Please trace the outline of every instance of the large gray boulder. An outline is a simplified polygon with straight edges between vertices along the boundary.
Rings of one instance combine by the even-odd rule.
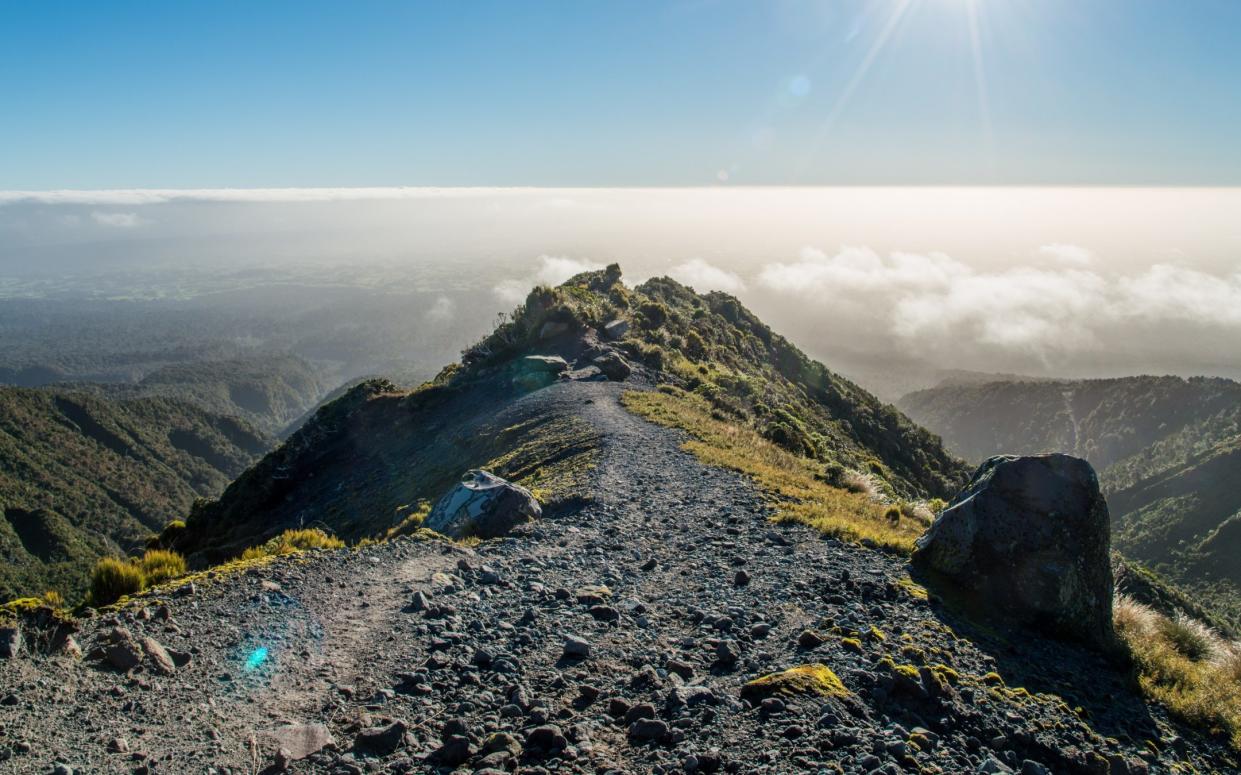
[[[423,526],[447,536],[458,538],[469,536],[488,538],[504,535],[516,525],[541,516],[541,507],[528,490],[484,471],[471,469],[464,478],[439,500],[425,520]]]
[[[1093,469],[1087,461],[1059,453],[1035,456],[995,456],[980,466],[971,480],[918,541],[911,562],[931,583],[942,582],[961,598],[966,607],[1025,625],[1048,628],[1056,633],[1106,650],[1115,640],[1112,624],[1113,578],[1109,560],[1110,530],[1108,510]]]

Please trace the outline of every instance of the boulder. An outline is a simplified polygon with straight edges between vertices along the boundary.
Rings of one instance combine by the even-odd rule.
[[[488,538],[504,535],[516,525],[541,516],[541,507],[528,490],[484,471],[471,469],[464,478],[439,500],[424,522],[423,526],[454,538],[473,536]]]
[[[11,658],[20,654],[23,650],[23,639],[20,627],[15,623],[0,627],[0,658]]]
[[[918,540],[911,562],[931,585],[941,584],[968,608],[1025,625],[1048,628],[1058,634],[1106,650],[1116,641],[1112,626],[1113,577],[1109,561],[1110,531],[1108,510],[1092,466],[1084,460],[1061,454],[1032,456],[996,456],[981,464],[969,483]]]
[[[319,723],[310,724],[291,724],[260,732],[260,737],[269,745],[278,750],[286,750],[291,760],[304,759],[327,747],[336,746],[335,741],[327,727]]]
[[[569,370],[569,365],[565,359],[559,356],[549,355],[532,355],[522,358],[517,364],[517,371],[512,380],[514,385],[523,390],[535,390],[553,383],[562,374]]]
[[[622,381],[630,375],[632,367],[618,354],[612,350],[594,358],[592,362],[610,381]]]
[[[625,336],[631,326],[628,321],[621,319],[617,319],[609,322],[603,326],[603,333],[606,338],[612,340],[618,340]]]

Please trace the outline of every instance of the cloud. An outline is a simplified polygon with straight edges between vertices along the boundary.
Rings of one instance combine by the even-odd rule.
[[[541,255],[538,259],[539,267],[525,279],[507,279],[493,286],[493,292],[503,301],[514,304],[522,303],[533,287],[540,285],[552,286],[559,285],[575,275],[583,272],[603,269],[605,265],[587,260],[558,256]]]
[[[0,205],[26,203],[51,205],[126,206],[189,202],[278,203],[466,198],[484,195],[528,195],[534,193],[552,196],[561,195],[551,200],[562,206],[575,200],[562,195],[576,190],[572,189],[546,189],[511,187],[358,187],[352,188],[187,189],[126,189],[94,190],[0,191]]]
[[[877,350],[889,349],[954,362],[966,360],[976,363],[994,354],[1033,356],[1044,365],[1111,348],[1133,347],[1137,325],[1160,331],[1176,324],[1241,335],[1241,274],[1221,276],[1174,264],[1157,264],[1123,273],[1108,273],[1081,265],[1094,260],[1091,251],[1074,246],[1048,245],[1037,252],[1058,258],[1056,267],[1020,266],[984,272],[942,253],[891,253],[885,256],[867,247],[848,246],[831,255],[814,248],[805,248],[797,261],[767,264],[758,275],[761,287],[800,300],[820,331],[848,332],[862,346]]]
[[[1090,266],[1094,261],[1094,253],[1088,249],[1074,244],[1052,243],[1041,246],[1037,251],[1039,255],[1049,258],[1061,264],[1075,266]]]
[[[671,268],[668,273],[670,277],[703,293],[714,290],[734,294],[746,290],[746,285],[738,275],[715,266],[700,258],[695,258]]]
[[[110,212],[94,211],[89,215],[96,224],[108,227],[125,229],[134,228],[138,226],[144,225],[146,221],[133,212]]]
[[[428,308],[425,313],[426,318],[430,321],[439,323],[446,322],[453,319],[456,309],[456,305],[453,300],[445,296],[439,296]]]

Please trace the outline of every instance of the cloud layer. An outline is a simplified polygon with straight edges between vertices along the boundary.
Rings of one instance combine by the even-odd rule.
[[[826,331],[850,330],[870,345],[960,363],[964,355],[975,365],[989,354],[1028,355],[1047,366],[1121,345],[1132,345],[1136,330],[1176,325],[1241,336],[1241,273],[1218,275],[1170,263],[1157,263],[1132,273],[1110,273],[1094,270],[1092,252],[1079,246],[1058,244],[1041,247],[1030,264],[984,272],[942,253],[890,253],[884,256],[868,247],[844,247],[832,254],[813,248],[804,249],[797,261],[769,263],[759,271],[759,286],[778,295],[800,299],[805,314],[816,318]]]

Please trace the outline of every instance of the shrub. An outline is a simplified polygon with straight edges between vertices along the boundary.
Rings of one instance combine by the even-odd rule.
[[[145,578],[147,586],[152,586],[185,574],[187,569],[185,559],[179,554],[173,551],[158,549],[149,549],[144,554],[138,564]]]
[[[106,557],[98,560],[92,571],[90,593],[91,603],[96,606],[110,605],[125,596],[139,593],[145,587],[145,579],[141,568],[131,562],[118,558]]]
[[[643,328],[652,329],[656,329],[661,327],[667,322],[669,315],[668,309],[664,304],[653,301],[646,301],[641,304],[638,309],[641,324]]]

